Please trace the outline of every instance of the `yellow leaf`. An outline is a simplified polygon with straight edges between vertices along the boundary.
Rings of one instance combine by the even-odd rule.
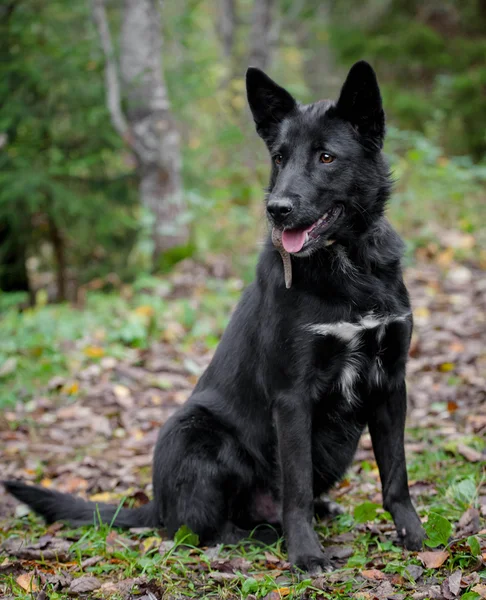
[[[151,536],[153,537],[149,537],[142,540],[140,547],[142,554],[145,554],[151,550],[159,547],[162,541],[161,537],[155,536]]]
[[[62,388],[62,392],[66,394],[73,395],[77,394],[79,390],[79,383],[77,382],[73,382],[69,384],[67,384]]]
[[[106,491],[104,492],[97,493],[89,496],[90,500],[95,502],[112,503],[117,500],[119,499],[119,494],[118,494],[111,492]]]
[[[290,588],[286,587],[281,587],[276,590],[280,595],[282,597],[288,596],[290,593]]]
[[[144,434],[140,429],[137,429],[133,431],[133,436],[135,440],[139,441],[143,439],[144,439],[145,435]]]
[[[137,307],[134,312],[138,315],[141,316],[149,318],[153,316],[155,312],[153,307],[149,305],[144,305]]]
[[[414,310],[414,316],[419,318],[422,319],[428,319],[430,316],[430,312],[428,308],[423,306],[419,307]]]
[[[452,371],[455,367],[455,364],[450,362],[446,362],[439,365],[439,370],[442,372],[448,372]]]
[[[48,488],[52,486],[52,479],[48,478],[43,478],[40,483],[40,484],[42,487],[46,487]]]
[[[454,256],[454,249],[450,247],[446,249],[439,253],[436,260],[439,265],[444,267],[450,265],[453,260]]]
[[[20,575],[16,578],[16,583],[23,589],[28,592],[33,591],[37,591],[38,587],[34,580],[34,574],[25,573]]]
[[[104,352],[103,348],[96,346],[87,346],[84,350],[85,355],[86,355],[91,358],[99,358],[103,356],[104,356],[105,352]]]
[[[165,342],[171,343],[176,341],[182,338],[185,334],[185,330],[183,326],[179,323],[174,321],[168,323],[163,334],[163,338]]]

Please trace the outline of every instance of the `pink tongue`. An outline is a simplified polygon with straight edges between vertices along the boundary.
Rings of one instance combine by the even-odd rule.
[[[302,229],[284,230],[282,234],[282,243],[285,250],[290,253],[294,253],[299,252],[302,248],[304,244],[307,232],[312,229],[312,226],[308,228]]]

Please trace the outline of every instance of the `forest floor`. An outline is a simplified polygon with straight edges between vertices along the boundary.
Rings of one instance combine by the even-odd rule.
[[[316,527],[333,560],[335,571],[313,579],[290,570],[282,541],[266,548],[251,541],[234,547],[197,548],[192,532],[180,529],[175,544],[162,531],[144,530],[118,531],[105,526],[72,530],[60,524],[47,526],[0,490],[0,597],[52,599],[74,597],[152,600],[166,598],[325,598],[396,599],[486,599],[486,481],[484,475],[486,410],[486,275],[478,267],[458,262],[447,249],[431,258],[424,255],[405,274],[414,305],[415,328],[408,371],[409,415],[406,444],[411,493],[429,535],[429,546],[419,553],[406,551],[394,544],[394,531],[389,515],[382,510],[379,477],[368,434],[363,437],[351,470],[330,496],[344,508],[344,514]],[[107,299],[90,292],[84,312],[71,307],[42,307],[20,317],[12,312],[2,323],[4,361],[0,368],[5,410],[0,415],[0,479],[19,478],[100,501],[146,503],[151,495],[151,456],[159,428],[186,399],[210,357],[242,283],[226,276],[224,266],[213,264],[209,270],[187,263],[170,276],[169,284],[151,278],[134,290],[123,288]],[[24,402],[11,402],[23,394]]]

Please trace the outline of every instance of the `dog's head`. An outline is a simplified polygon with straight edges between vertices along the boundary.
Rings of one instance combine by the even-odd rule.
[[[361,61],[352,67],[343,86],[337,103],[325,100],[308,105],[299,105],[291,94],[278,85],[259,69],[249,67],[246,78],[248,99],[258,133],[266,143],[272,159],[272,172],[266,200],[267,217],[274,228],[282,232],[282,242],[285,249],[296,256],[306,256],[336,240],[346,245],[367,229],[382,211],[389,192],[388,168],[381,154],[385,133],[385,120],[380,92],[374,71],[368,63]]]

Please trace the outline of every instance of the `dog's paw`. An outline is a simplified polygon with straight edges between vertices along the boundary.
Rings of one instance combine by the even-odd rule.
[[[329,572],[333,570],[332,565],[328,557],[325,553],[321,552],[317,554],[304,554],[291,558],[291,562],[300,570],[304,571],[312,576],[316,576],[321,574],[324,572]]]
[[[417,551],[422,549],[423,544],[426,534],[423,528],[419,525],[412,528],[403,527],[401,530],[397,531],[398,538],[397,543],[409,550]]]

